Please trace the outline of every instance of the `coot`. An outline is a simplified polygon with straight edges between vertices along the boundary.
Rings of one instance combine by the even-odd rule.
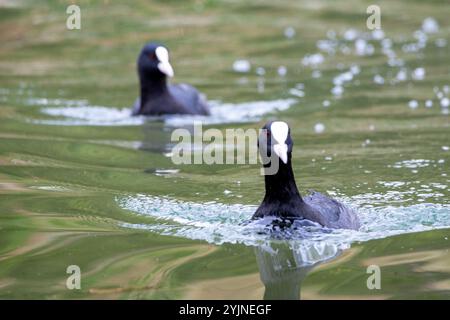
[[[204,96],[199,93],[195,88],[187,84],[168,84],[167,77],[171,77],[175,74],[169,60],[169,53],[166,47],[157,43],[149,43],[143,47],[137,61],[137,66],[140,83],[140,96],[136,101],[133,108],[133,115],[153,115],[176,114],[205,115],[209,115],[209,108]]]
[[[261,132],[258,142],[259,150],[263,159],[267,159],[264,164],[265,182],[265,195],[261,204],[253,216],[253,219],[261,218],[267,216],[273,216],[290,219],[305,219],[316,222],[325,227],[332,228],[359,229],[360,223],[358,216],[354,211],[338,201],[318,192],[314,191],[306,197],[302,197],[297,188],[295,181],[291,163],[293,143],[290,133],[290,129],[287,123],[280,121],[274,121],[266,124]]]

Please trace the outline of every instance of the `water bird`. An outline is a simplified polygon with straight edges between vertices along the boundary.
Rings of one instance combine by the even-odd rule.
[[[152,42],[145,45],[140,52],[137,62],[137,69],[140,82],[140,96],[135,102],[133,109],[133,115],[156,115],[175,114],[198,115],[209,115],[210,113],[208,104],[204,95],[200,93],[193,86],[186,84],[170,84],[167,80],[168,77],[173,77],[174,73],[173,69],[169,61],[169,53],[167,48],[161,44]]]
[[[292,158],[293,142],[290,133],[290,129],[287,123],[282,121],[269,121],[262,129],[258,141],[258,146],[262,158],[271,159],[264,164],[265,178],[265,195],[263,200],[251,219],[257,219],[270,216],[274,216],[284,219],[306,219],[318,223],[323,226],[328,228],[359,229],[360,222],[356,212],[336,200],[329,197],[319,192],[313,191],[308,196],[302,197],[298,190],[295,180],[292,168]],[[278,169],[273,172],[269,172],[275,168],[273,161],[276,161],[275,165],[278,165]]]

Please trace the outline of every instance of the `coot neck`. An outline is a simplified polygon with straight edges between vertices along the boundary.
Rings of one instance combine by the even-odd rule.
[[[285,164],[279,160],[279,168],[276,174],[271,175],[265,174],[265,192],[266,190],[265,200],[271,200],[284,201],[282,202],[295,200],[296,201],[303,201],[296,185],[291,163],[291,156],[289,153],[288,158],[288,162]],[[269,170],[266,167],[265,170]]]
[[[166,76],[161,74],[153,74],[149,75],[140,73],[139,72],[140,82],[141,104],[144,105],[147,100],[155,97],[159,97],[167,93],[168,89]]]

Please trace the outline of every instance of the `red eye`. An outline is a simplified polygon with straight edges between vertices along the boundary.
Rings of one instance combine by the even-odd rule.
[[[151,60],[155,60],[156,58],[156,54],[152,52],[153,53],[149,53],[148,56]]]
[[[270,137],[271,135],[271,133],[268,129],[266,132],[267,137]]]

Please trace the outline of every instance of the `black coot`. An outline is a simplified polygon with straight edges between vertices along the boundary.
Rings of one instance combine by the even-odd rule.
[[[137,61],[137,65],[140,82],[140,97],[136,101],[133,108],[133,115],[153,115],[176,114],[205,115],[209,115],[209,108],[204,96],[199,93],[194,87],[186,84],[167,84],[167,77],[172,77],[174,73],[172,67],[169,62],[169,54],[167,48],[162,45],[155,43],[149,43],[143,47]]]
[[[306,197],[302,197],[297,189],[291,164],[293,143],[290,134],[290,128],[285,122],[279,121],[274,121],[266,124],[261,132],[258,143],[260,152],[263,159],[266,158],[264,166],[265,176],[265,196],[261,204],[253,216],[253,219],[261,218],[267,216],[274,216],[282,218],[295,219],[307,219],[318,223],[325,227],[334,228],[359,229],[360,223],[357,214],[352,210],[341,203],[318,192],[313,192]],[[274,170],[278,165],[278,170]]]

